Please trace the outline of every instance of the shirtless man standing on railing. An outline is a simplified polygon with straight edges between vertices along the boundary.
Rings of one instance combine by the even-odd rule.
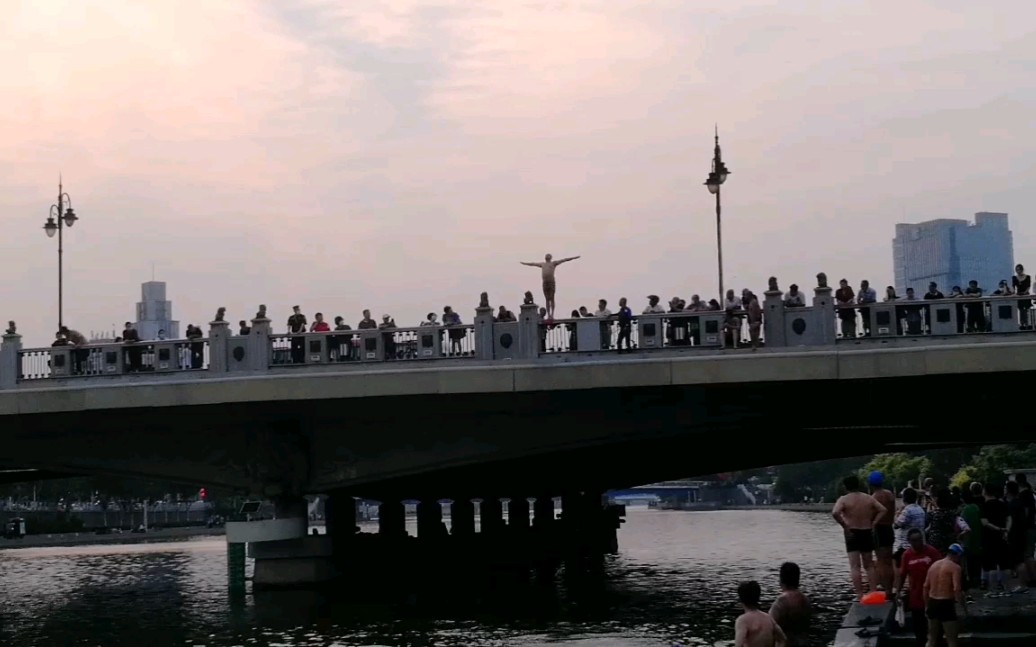
[[[555,269],[560,264],[579,259],[580,256],[571,257],[560,259],[555,261],[551,254],[546,254],[544,262],[521,262],[521,264],[527,266],[538,267],[542,269],[542,283],[543,293],[545,298],[548,318],[554,318],[556,284],[555,275]]]

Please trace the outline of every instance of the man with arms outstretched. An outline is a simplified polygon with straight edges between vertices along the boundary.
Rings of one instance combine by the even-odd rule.
[[[744,610],[743,614],[738,617],[735,623],[735,647],[786,647],[787,643],[786,637],[782,629],[772,617],[760,609],[761,589],[759,584],[755,581],[748,581],[740,584],[738,588],[738,596]]]
[[[959,601],[966,615],[966,603],[961,586],[962,574],[960,564],[964,551],[960,545],[955,543],[949,547],[946,557],[936,562],[929,568],[923,591],[928,622],[928,638],[927,647],[936,647],[941,633],[945,634],[947,647],[958,647],[958,620],[956,606]]]
[[[560,264],[579,259],[580,256],[571,257],[560,259],[555,261],[551,254],[546,254],[543,262],[521,262],[522,265],[541,268],[542,272],[542,284],[543,294],[546,302],[547,314],[549,318],[554,318],[556,284],[555,273],[556,267]]]
[[[856,596],[861,597],[864,593],[862,575],[865,570],[870,591],[875,591],[877,583],[873,559],[875,546],[874,537],[875,524],[885,513],[885,507],[872,496],[861,491],[860,479],[855,475],[850,475],[843,480],[843,485],[847,493],[838,499],[832,511],[832,516],[845,532],[845,543],[850,566],[850,571],[852,582]]]

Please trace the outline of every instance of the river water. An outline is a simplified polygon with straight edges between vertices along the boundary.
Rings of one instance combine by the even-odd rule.
[[[453,604],[448,600],[413,597],[393,603],[357,600],[339,601],[303,592],[268,592],[232,599],[227,590],[225,542],[210,538],[174,543],[0,550],[0,644],[8,647],[125,646],[162,647],[166,645],[304,647],[387,646],[536,647],[561,644],[565,647],[695,647],[732,645],[738,581],[757,578],[768,601],[777,594],[777,569],[784,560],[797,561],[803,570],[803,588],[818,608],[813,637],[815,645],[827,645],[852,598],[840,531],[826,514],[771,511],[680,512],[629,508],[628,520],[619,533],[620,555],[609,557],[603,579],[573,584],[560,577],[555,584],[505,592],[486,591]]]

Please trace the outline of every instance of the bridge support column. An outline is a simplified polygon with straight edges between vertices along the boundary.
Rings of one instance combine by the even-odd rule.
[[[417,510],[417,531],[418,539],[423,542],[435,541],[441,539],[443,535],[442,514],[442,506],[437,499],[421,500]]]
[[[20,367],[19,352],[21,349],[21,335],[15,333],[3,334],[0,346],[0,388],[14,388],[17,384],[20,372]]]
[[[511,497],[508,506],[508,525],[511,530],[516,531],[527,530],[530,526],[530,505],[529,500],[525,497]]]
[[[388,502],[381,502],[378,509],[379,519],[379,534],[385,537],[397,538],[406,536],[406,525],[405,506],[402,501],[390,501]]]
[[[480,506],[480,531],[484,534],[498,534],[503,530],[505,526],[503,518],[503,508],[501,500],[495,497],[487,497],[482,499]]]
[[[454,499],[451,505],[451,536],[463,537],[470,536],[475,534],[475,508],[473,502],[468,499]]]
[[[226,527],[228,544],[248,544],[248,552],[255,560],[253,584],[256,588],[308,586],[328,581],[335,577],[336,573],[332,559],[331,537],[325,536],[307,536],[308,506],[306,499],[301,496],[284,496],[274,499],[275,519],[246,522],[227,522]],[[228,548],[229,568],[233,569],[238,558],[238,548]],[[231,583],[235,576],[231,569]]]
[[[533,506],[533,527],[538,528],[545,528],[550,526],[555,520],[556,515],[554,499],[548,495],[538,495],[535,499]]]
[[[325,501],[325,533],[330,539],[333,554],[336,560],[340,563],[344,562],[348,553],[348,546],[358,529],[356,525],[358,501],[351,496],[344,494],[330,494]]]

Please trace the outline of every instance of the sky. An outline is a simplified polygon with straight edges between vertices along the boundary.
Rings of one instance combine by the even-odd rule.
[[[0,320],[15,319],[27,346],[49,344],[57,324],[57,243],[42,230],[60,175],[80,220],[65,236],[65,324],[87,333],[108,331],[134,316],[143,280],[166,280],[177,320],[204,326],[222,305],[234,322],[266,304],[279,332],[294,305],[356,324],[364,307],[409,326],[449,304],[470,322],[480,292],[516,310],[525,289],[540,295],[538,270],[518,265],[550,254],[583,258],[558,270],[558,313],[626,295],[637,310],[649,294],[712,297],[717,291],[715,203],[703,183],[710,169],[715,124],[731,174],[722,191],[725,287],[764,290],[768,276],[810,287],[817,272],[885,285],[893,281],[891,242],[895,222],[971,217],[978,210],[1010,213],[1017,261],[1036,265],[1036,228],[1029,217],[1036,195],[1036,7],[1026,0],[1002,0],[990,6],[959,0],[479,0],[223,0],[219,2],[0,0],[0,271],[3,275]]]

